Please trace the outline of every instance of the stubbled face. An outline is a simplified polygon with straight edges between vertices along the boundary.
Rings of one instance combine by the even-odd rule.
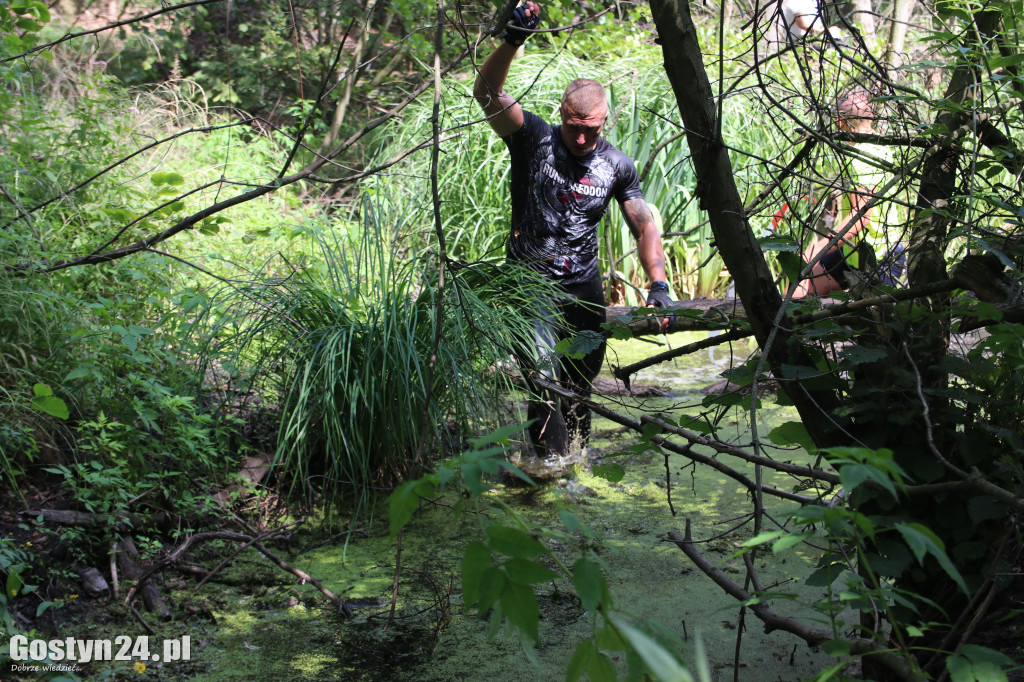
[[[601,130],[607,118],[607,107],[603,106],[596,110],[585,115],[574,111],[568,105],[564,105],[560,108],[561,122],[561,138],[564,145],[572,155],[579,157],[586,156],[593,151],[600,136]]]

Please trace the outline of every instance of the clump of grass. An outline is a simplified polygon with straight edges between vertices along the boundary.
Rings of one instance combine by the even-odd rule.
[[[363,225],[336,226],[341,236],[323,232],[316,241],[320,266],[300,271],[287,280],[225,292],[207,313],[210,334],[209,359],[230,355],[230,365],[252,367],[251,382],[280,397],[280,421],[275,459],[277,474],[331,511],[350,503],[359,514],[380,488],[386,490],[407,476],[429,467],[429,456],[460,451],[462,439],[495,428],[510,405],[511,377],[501,369],[532,340],[532,321],[539,313],[548,286],[537,276],[508,265],[448,263],[442,287],[438,256],[427,252],[403,249],[405,227],[383,228],[381,216],[368,206]]]

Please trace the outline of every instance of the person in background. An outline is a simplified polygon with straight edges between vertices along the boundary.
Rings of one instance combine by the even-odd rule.
[[[559,109],[559,124],[550,124],[528,110],[503,90],[515,53],[539,22],[540,5],[531,1],[517,7],[502,42],[477,71],[473,93],[494,132],[502,138],[511,153],[511,228],[506,257],[524,264],[553,281],[561,295],[559,306],[564,326],[555,327],[552,318],[538,320],[535,333],[541,373],[587,397],[605,358],[604,342],[577,361],[565,357],[545,367],[542,359],[551,357],[557,341],[584,331],[599,332],[605,320],[605,299],[598,264],[597,226],[615,197],[637,244],[639,261],[651,281],[647,305],[661,307],[671,305],[661,237],[641,191],[637,170],[632,160],[600,136],[608,117],[608,101],[602,85],[592,79],[576,79],[567,85]],[[528,407],[530,441],[539,457],[566,456],[577,447],[586,448],[590,431],[590,412],[585,406],[531,386],[534,396]],[[662,332],[670,325],[668,316],[661,321]]]
[[[801,297],[811,294],[823,296],[835,291],[846,290],[852,284],[849,272],[865,265],[860,262],[865,250],[885,244],[891,202],[877,202],[872,206],[868,206],[885,181],[885,173],[861,156],[854,155],[844,159],[844,167],[839,176],[840,183],[847,187],[834,192],[824,217],[828,233],[817,237],[803,253],[804,261],[809,263],[820,253],[824,253],[812,269],[811,277],[799,283],[794,297]],[[873,134],[875,116],[869,92],[856,90],[841,96],[836,109],[836,122],[841,132]],[[903,244],[897,243],[891,246],[878,275],[881,283],[893,286],[902,273],[906,260]],[[855,148],[866,156],[889,162],[889,152],[885,147],[868,143],[858,143]],[[829,244],[837,233],[842,236],[836,244]]]
[[[771,51],[777,51],[788,45],[796,44],[810,37],[821,34],[827,30],[836,39],[843,37],[839,27],[826,24],[817,0],[779,0],[776,4],[767,9],[771,22],[767,35]]]

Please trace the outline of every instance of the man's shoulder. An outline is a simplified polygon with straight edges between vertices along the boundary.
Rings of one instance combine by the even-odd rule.
[[[631,157],[619,149],[602,137],[599,140],[595,149],[595,155],[622,169],[635,171],[635,163]]]
[[[523,109],[523,126],[518,130],[509,135],[504,139],[513,139],[517,136],[535,138],[551,134],[554,127],[539,116],[529,110]]]

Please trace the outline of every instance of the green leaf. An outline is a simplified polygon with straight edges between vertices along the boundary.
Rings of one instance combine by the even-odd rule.
[[[829,565],[815,570],[805,580],[805,585],[816,587],[826,587],[834,583],[843,571],[843,566],[837,563],[833,563]]]
[[[877,483],[887,490],[893,498],[897,498],[897,492],[892,480],[877,468],[871,465],[847,463],[839,467],[841,484],[848,493],[854,490],[866,480],[871,480]]]
[[[587,669],[590,660],[597,652],[591,639],[585,639],[578,644],[568,664],[566,675],[566,682],[575,682],[580,679],[585,669]]]
[[[507,561],[502,565],[510,581],[522,585],[528,585],[550,581],[558,578],[557,574],[552,571],[548,568],[537,562],[519,558],[515,558]]]
[[[784,364],[781,367],[783,377],[789,381],[800,381],[819,377],[824,373],[815,367]]]
[[[845,368],[871,362],[876,362],[887,358],[887,353],[880,349],[852,345],[843,350],[840,355],[841,359],[840,365]]]
[[[946,667],[950,674],[950,678],[952,682],[976,682],[977,679],[973,671],[973,666],[968,658],[958,655],[953,655],[946,658]]]
[[[783,424],[775,428],[769,433],[769,437],[772,443],[782,446],[791,445],[798,445],[804,449],[808,454],[813,454],[818,450],[809,435],[806,428],[802,422],[790,421]]]
[[[611,325],[611,330],[612,338],[616,340],[630,340],[632,337],[632,331],[629,327],[621,325]]]
[[[612,651],[618,651],[627,649],[627,643],[616,629],[609,625],[607,625],[597,632],[597,645],[600,649]]]
[[[80,366],[73,370],[65,377],[65,381],[68,381],[76,379],[92,377],[93,368],[84,366]]]
[[[974,663],[986,663],[998,666],[1012,666],[1016,665],[1014,660],[999,651],[983,646],[971,644],[965,644],[961,647],[960,654],[966,656]]]
[[[576,336],[569,339],[564,339],[555,345],[555,351],[560,354],[572,359],[581,359],[604,344],[605,340],[601,334],[592,330],[579,331]]]
[[[1005,507],[989,496],[985,495],[980,495],[972,498],[968,503],[968,513],[970,518],[973,523],[980,523],[984,521],[1001,518],[1007,513]]]
[[[594,476],[604,479],[612,483],[616,483],[622,480],[625,475],[625,471],[620,465],[614,464],[601,464],[592,466],[592,472]]]
[[[787,534],[787,531],[764,531],[740,543],[740,547],[754,547],[771,542]]]
[[[800,254],[792,252],[785,251],[778,253],[777,260],[782,269],[785,276],[791,283],[799,280],[801,269],[803,268],[804,262]]]
[[[559,517],[570,532],[574,531],[580,527],[580,522],[578,518],[570,512],[563,509],[558,512]]]
[[[943,569],[965,594],[969,594],[966,584],[956,568],[952,563],[945,551],[941,539],[925,526],[918,523],[904,524],[896,523],[895,527],[914,554],[919,563],[923,563],[924,557],[927,552],[933,555]]]
[[[32,387],[35,395],[32,401],[32,407],[59,419],[65,420],[69,418],[69,410],[65,401],[53,395],[51,389],[45,384],[37,383]]]
[[[151,175],[151,183],[156,186],[167,185],[175,186],[184,184],[184,178],[180,174],[172,172],[158,172]]]
[[[539,612],[537,600],[531,587],[510,582],[506,582],[502,591],[500,600],[502,609],[510,622],[524,632],[529,639],[535,642],[539,639]]]
[[[604,577],[597,565],[585,558],[580,558],[574,565],[572,570],[575,589],[581,600],[584,610],[593,611],[600,604],[607,589]]]
[[[587,672],[591,682],[615,682],[617,675],[614,663],[607,654],[597,651],[588,661]]]
[[[464,483],[474,496],[478,496],[483,492],[482,477],[482,473],[476,461],[463,463],[459,468],[463,478]]]
[[[478,598],[478,614],[482,616],[499,600],[506,585],[507,579],[504,573],[497,566],[490,566],[484,572],[480,580],[480,588]]]
[[[675,682],[694,682],[692,675],[669,651],[655,640],[640,630],[626,623],[619,616],[611,616],[614,623],[650,670],[654,678],[660,680],[671,680]]]
[[[528,558],[546,551],[544,545],[532,536],[522,531],[498,524],[494,524],[488,527],[485,532],[492,550],[516,558]]]
[[[5,594],[7,598],[15,597],[20,593],[24,584],[19,574],[11,570],[7,577]]]
[[[467,609],[477,601],[480,588],[481,579],[484,573],[491,565],[491,552],[483,542],[475,541],[467,546],[462,559],[462,573],[461,578],[464,604]]]
[[[483,449],[487,445],[498,443],[504,445],[508,445],[512,437],[522,433],[524,426],[523,424],[510,424],[498,428],[480,437],[469,439],[469,442],[475,450]]]
[[[850,642],[843,640],[830,640],[822,644],[821,647],[826,654],[835,658],[839,658],[849,656],[851,651],[851,646]]]
[[[388,497],[390,526],[391,536],[395,537],[398,533],[411,519],[419,504],[420,497],[434,494],[436,487],[436,474],[418,480],[408,481],[402,484]]]
[[[503,613],[499,604],[495,604],[491,612],[488,625],[488,641],[493,640],[499,631],[501,623],[503,619]],[[482,611],[480,615],[484,615]]]
[[[773,544],[772,551],[777,554],[791,547],[799,544],[814,536],[810,533],[790,533],[785,535]]]

